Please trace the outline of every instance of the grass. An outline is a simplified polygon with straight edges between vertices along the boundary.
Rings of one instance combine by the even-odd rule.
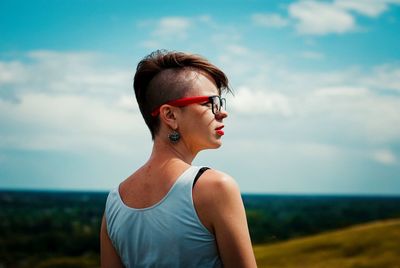
[[[368,268],[377,267],[391,268],[400,267],[400,219],[383,221],[360,225],[340,230],[321,234],[304,238],[295,239],[285,242],[268,245],[258,245],[254,246],[254,251],[256,256],[258,267],[280,267],[287,268],[291,267],[322,268]]]

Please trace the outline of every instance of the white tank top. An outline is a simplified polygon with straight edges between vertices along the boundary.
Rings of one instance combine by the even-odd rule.
[[[200,221],[194,207],[192,195],[193,180],[201,167],[191,166],[179,177],[166,195],[162,200],[150,207],[138,209],[129,207],[124,204],[119,194],[118,188],[111,190],[107,199],[105,212],[108,234],[125,267],[222,267],[215,238]]]

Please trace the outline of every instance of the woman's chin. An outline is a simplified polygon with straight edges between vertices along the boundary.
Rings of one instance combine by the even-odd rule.
[[[221,147],[222,145],[222,140],[218,139],[220,140],[216,140],[218,141],[212,145],[214,145],[212,149],[217,149]]]

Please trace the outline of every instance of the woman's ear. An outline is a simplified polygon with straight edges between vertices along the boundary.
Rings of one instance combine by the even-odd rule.
[[[176,115],[177,113],[177,108],[173,106],[167,105],[162,105],[160,108],[160,112],[159,116],[161,121],[162,121],[172,129],[175,130],[178,128],[178,124]]]

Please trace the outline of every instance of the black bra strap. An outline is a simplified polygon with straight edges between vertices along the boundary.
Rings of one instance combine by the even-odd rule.
[[[211,169],[207,167],[203,167],[201,168],[200,168],[194,179],[193,185],[192,188],[196,185],[195,184],[200,177],[206,170]]]

